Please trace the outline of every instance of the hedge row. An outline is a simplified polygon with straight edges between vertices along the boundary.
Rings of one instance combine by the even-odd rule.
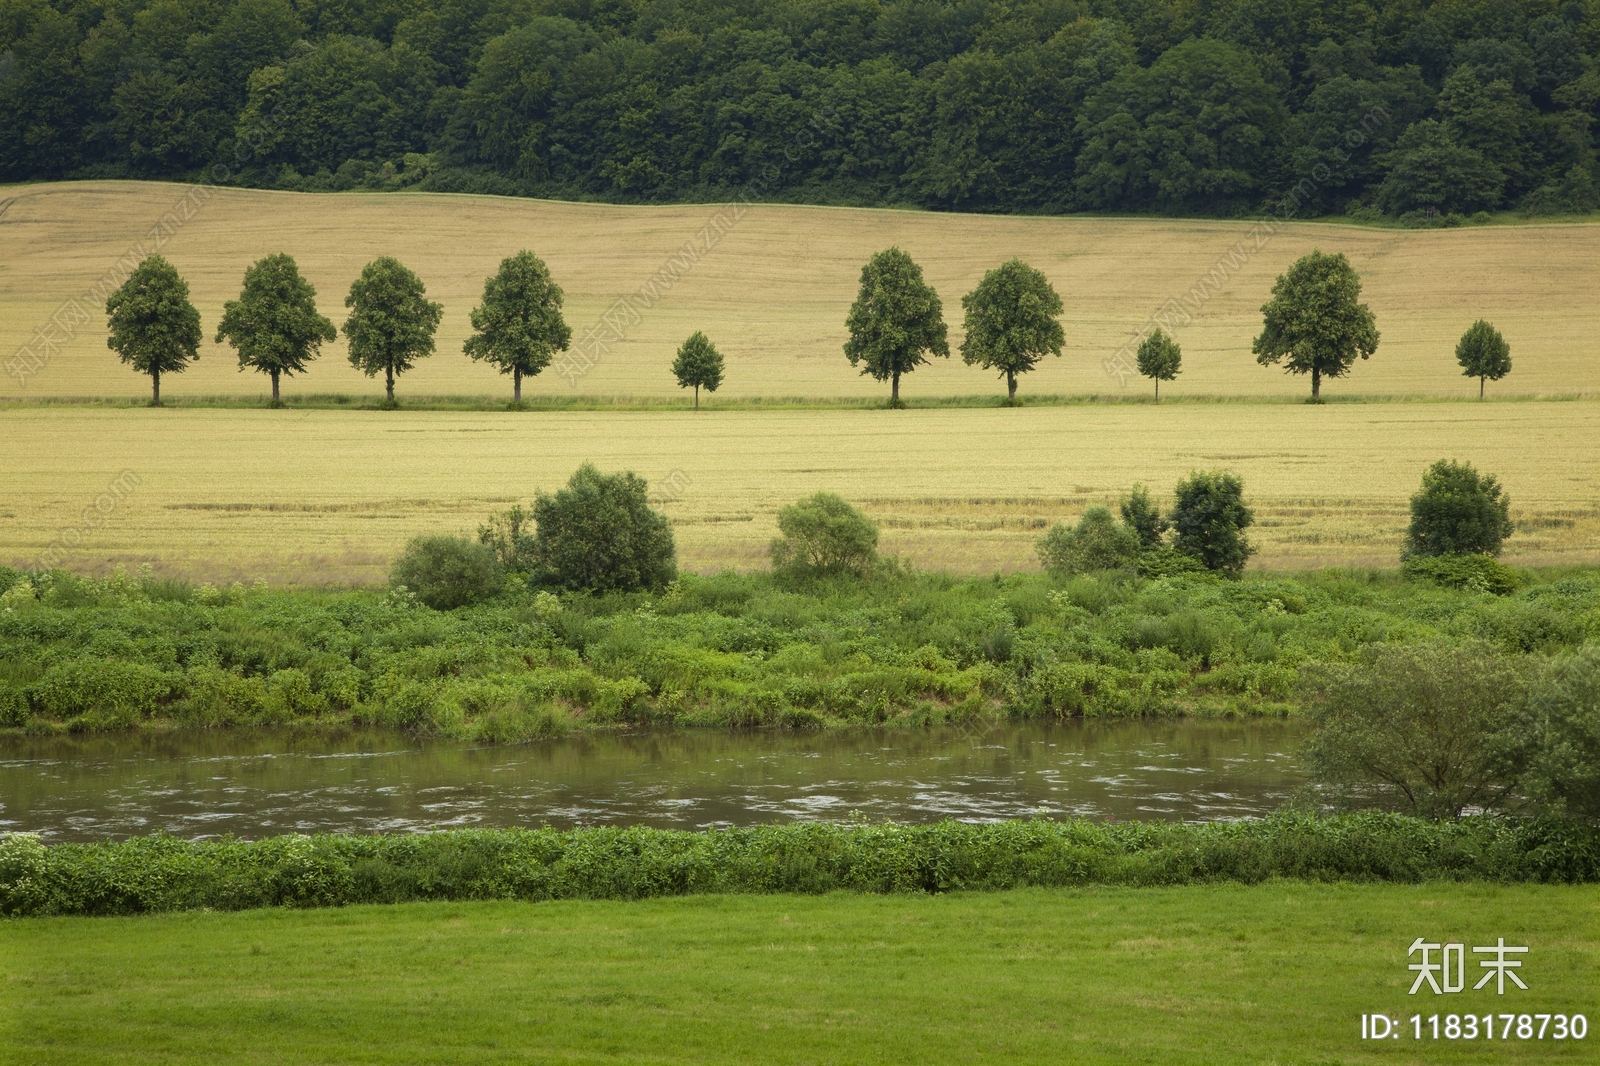
[[[630,899],[699,893],[935,892],[1101,884],[1143,886],[1225,881],[1252,883],[1272,878],[1409,882],[1435,879],[1593,883],[1600,879],[1600,829],[1568,822],[1482,818],[1442,823],[1373,813],[1333,817],[1288,813],[1227,824],[1029,820],[983,825],[948,822],[928,826],[807,824],[697,832],[641,828],[470,830],[395,836],[292,835],[256,841],[188,842],[160,835],[112,843],[44,845],[28,834],[0,836],[0,915],[114,915],[194,909],[236,910],[270,906],[306,907],[430,900]]]

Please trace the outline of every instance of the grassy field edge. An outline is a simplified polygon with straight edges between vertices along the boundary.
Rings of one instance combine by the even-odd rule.
[[[1379,1011],[1401,1020],[1421,1009],[1595,1012],[1592,977],[1600,960],[1600,898],[1587,887],[1483,884],[1335,885],[1273,881],[1258,885],[1018,890],[933,896],[706,896],[638,901],[423,903],[326,911],[272,910],[98,919],[31,919],[7,923],[0,949],[9,976],[0,985],[0,1061],[35,1064],[388,1063],[1130,1063],[1247,1063],[1579,1061],[1592,1054],[1587,1041],[1362,1043],[1360,1014]],[[1497,998],[1487,989],[1424,1003],[1407,996],[1406,946],[1423,931],[1431,938],[1531,945],[1526,973],[1534,991]]]

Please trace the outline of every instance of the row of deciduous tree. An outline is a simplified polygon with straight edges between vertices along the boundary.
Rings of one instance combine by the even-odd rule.
[[[1282,365],[1291,373],[1311,375],[1313,401],[1320,399],[1322,377],[1341,377],[1376,350],[1379,336],[1371,310],[1360,301],[1361,281],[1344,255],[1312,251],[1279,277],[1263,310],[1264,327],[1252,346],[1261,365]],[[859,293],[847,316],[846,357],[864,373],[891,385],[890,404],[898,406],[900,379],[934,356],[950,357],[941,301],[909,254],[894,246],[873,255],[862,271]],[[280,379],[303,371],[338,331],[317,311],[314,288],[301,276],[293,257],[282,253],[265,257],[246,269],[240,297],[226,304],[215,338],[236,348],[240,366],[269,375],[274,406],[281,402]],[[1032,370],[1045,355],[1061,355],[1063,302],[1045,275],[1017,258],[989,271],[963,301],[965,337],[959,348],[965,362],[996,372],[1006,380],[1008,402],[1016,403],[1017,377]],[[503,260],[471,314],[472,334],[463,346],[466,356],[489,363],[513,378],[513,402],[520,402],[523,377],[539,374],[570,342],[571,330],[562,316],[563,293],[543,261],[526,249]],[[365,267],[344,301],[350,312],[343,327],[351,363],[369,376],[384,375],[387,402],[395,403],[395,379],[433,352],[442,306],[428,299],[421,279],[393,257],[381,257]],[[108,346],[152,382],[153,403],[159,404],[161,376],[181,372],[197,357],[202,332],[186,281],[158,254],[145,260],[107,301]],[[1480,319],[1461,338],[1456,354],[1466,374],[1480,378],[1498,380],[1511,370],[1509,347],[1492,325]],[[724,358],[703,332],[696,331],[681,347],[671,367],[681,387],[714,392],[723,381]],[[1136,367],[1159,386],[1181,372],[1181,349],[1158,328],[1139,345]]]

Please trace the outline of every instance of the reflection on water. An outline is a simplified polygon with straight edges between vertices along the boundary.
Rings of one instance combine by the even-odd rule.
[[[1284,801],[1305,780],[1295,753],[1303,728],[1288,722],[1139,721],[1006,724],[987,729],[857,730],[802,734],[687,731],[592,735],[514,746],[482,747],[359,730],[312,734],[261,730],[0,740],[0,830],[35,831],[52,841],[108,839],[161,831],[192,839],[231,833],[246,838],[290,832],[414,831],[447,827],[627,824],[688,828],[860,817],[873,821],[998,820],[1041,812],[1102,818],[1227,819],[1266,813]]]

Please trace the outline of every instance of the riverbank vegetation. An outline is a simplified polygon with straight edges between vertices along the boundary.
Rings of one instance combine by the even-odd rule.
[[[319,907],[432,900],[638,899],[693,894],[923,893],[1096,885],[1159,886],[1275,880],[1386,882],[1465,881],[1586,883],[1600,880],[1600,829],[1568,821],[1477,818],[1435,822],[1377,812],[1326,817],[1284,813],[1234,822],[1093,822],[1075,819],[920,825],[793,824],[695,832],[642,828],[455,830],[415,835],[285,835],[258,840],[183,841],[159,835],[116,842],[44,845],[28,834],[0,835],[0,915],[119,915],[196,909],[235,910],[274,906]]]
[[[28,576],[0,570],[0,720],[6,728],[37,732],[339,720],[389,724],[431,734],[506,741],[582,728],[660,724],[812,728],[841,723],[927,724],[988,716],[1222,715],[1292,713],[1298,676],[1308,663],[1357,663],[1371,645],[1479,640],[1514,656],[1562,656],[1600,634],[1600,570],[1511,571],[1521,587],[1499,596],[1468,580],[1457,588],[1393,571],[1329,570],[1288,576],[1248,571],[1237,581],[1197,572],[1145,578],[1131,572],[963,579],[885,563],[867,577],[780,573],[684,575],[655,592],[588,593],[534,588],[513,577],[489,600],[447,612],[426,607],[405,589],[321,591],[184,584],[147,574],[91,579],[60,571]]]

